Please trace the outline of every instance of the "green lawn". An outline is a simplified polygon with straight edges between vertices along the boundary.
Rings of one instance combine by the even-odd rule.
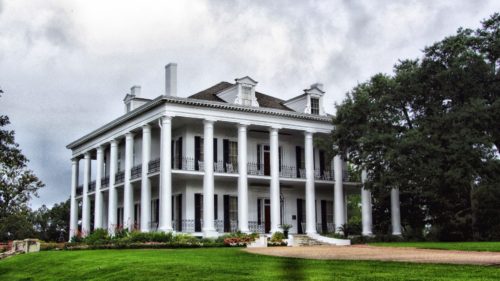
[[[235,248],[213,248],[209,249],[138,250],[50,251],[16,256],[0,261],[0,280],[192,280],[353,280],[500,280],[500,268],[491,266],[478,266],[419,264],[388,262],[354,261],[327,261],[272,257],[249,254]]]
[[[483,251],[500,252],[500,242],[388,242],[386,243],[369,243],[374,246],[399,247],[410,247],[426,249],[437,249],[450,250],[473,251]]]

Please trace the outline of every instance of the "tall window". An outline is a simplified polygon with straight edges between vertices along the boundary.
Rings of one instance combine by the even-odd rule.
[[[312,98],[311,96],[311,114],[319,115],[319,99],[317,98]]]
[[[238,142],[232,141],[230,141],[229,144],[229,163],[231,163],[234,165],[238,163]]]
[[[121,154],[120,150],[117,150],[117,172],[120,172],[121,170]]]
[[[235,196],[230,196],[230,202],[229,210],[230,216],[229,216],[231,221],[237,221],[238,219],[238,204],[237,197]]]
[[[252,102],[251,95],[251,87],[246,86],[242,86],[241,100],[242,104],[242,105],[249,106],[251,105],[251,100]]]

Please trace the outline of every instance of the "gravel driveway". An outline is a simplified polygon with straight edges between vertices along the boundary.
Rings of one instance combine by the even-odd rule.
[[[500,265],[500,252],[485,252],[463,251],[439,250],[408,248],[382,247],[363,245],[354,245],[352,246],[321,246],[299,247],[279,247],[257,248],[246,248],[244,250],[250,253],[275,256],[292,257],[312,259],[339,260],[369,260],[392,261],[423,263],[471,264],[480,265]]]

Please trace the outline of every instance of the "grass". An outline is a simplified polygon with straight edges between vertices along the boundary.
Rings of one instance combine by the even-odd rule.
[[[249,254],[236,248],[213,248],[209,249],[137,250],[48,251],[16,256],[0,261],[0,280],[500,280],[500,268],[491,266],[440,265],[434,264],[416,264],[392,262],[357,261],[330,261],[272,257]]]
[[[427,249],[457,250],[464,251],[481,251],[500,252],[500,242],[381,242],[377,243],[369,243],[374,246],[397,247],[409,247]]]

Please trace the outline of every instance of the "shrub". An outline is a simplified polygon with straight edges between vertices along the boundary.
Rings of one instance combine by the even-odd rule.
[[[161,232],[144,232],[133,231],[129,235],[127,240],[131,242],[131,243],[142,242],[142,243],[149,242],[171,242],[173,239],[173,235],[171,232],[167,233]]]
[[[198,243],[199,241],[199,239],[189,234],[182,233],[178,233],[180,234],[173,235],[172,240],[173,243],[187,244],[191,244]]]
[[[109,235],[108,234],[107,230],[99,228],[100,229],[95,229],[92,233],[84,238],[83,237],[83,242],[90,245],[97,244],[102,244],[109,243],[111,239]]]
[[[62,243],[46,242],[41,242],[40,247],[40,251],[57,250],[64,249],[66,243]]]
[[[277,231],[278,232],[273,233],[271,237],[270,241],[274,243],[275,242],[280,242],[281,244],[282,240],[286,239],[285,235],[281,232]]]

